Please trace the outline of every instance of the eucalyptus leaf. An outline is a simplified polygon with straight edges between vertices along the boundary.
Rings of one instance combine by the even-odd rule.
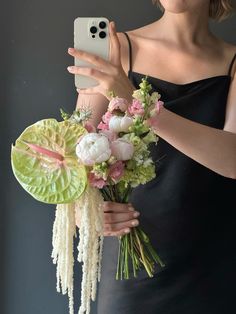
[[[59,122],[54,119],[44,119],[26,128],[16,141],[14,147],[12,144],[11,157],[11,162],[14,175],[23,188],[36,199],[42,202],[52,204],[69,203],[79,198],[84,191],[87,183],[87,177],[86,168],[78,162],[75,150],[79,137],[87,132],[85,128],[79,124],[73,123],[67,120]]]

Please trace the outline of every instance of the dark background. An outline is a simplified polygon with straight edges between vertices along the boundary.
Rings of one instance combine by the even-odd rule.
[[[67,53],[67,48],[73,45],[73,20],[79,16],[104,16],[116,22],[117,31],[127,31],[150,23],[159,17],[160,13],[150,0],[111,1],[107,0],[68,1],[56,0],[45,1],[25,0],[9,0],[1,5],[1,30],[2,30],[0,55],[1,65],[1,74],[0,94],[1,98],[0,131],[0,158],[1,198],[0,206],[1,210],[0,223],[0,275],[1,291],[0,314],[68,314],[68,298],[56,292],[56,268],[51,259],[52,246],[51,241],[55,206],[39,203],[23,190],[12,174],[10,163],[10,146],[25,128],[39,120],[52,117],[60,119],[59,108],[63,106],[68,111],[72,111],[75,107],[77,95],[74,85],[74,76],[68,73],[67,66],[73,64],[73,60]],[[229,42],[236,43],[236,18],[234,17],[220,23],[211,23],[212,28],[216,34]],[[75,260],[75,313],[77,313],[80,300],[80,276],[81,266]]]

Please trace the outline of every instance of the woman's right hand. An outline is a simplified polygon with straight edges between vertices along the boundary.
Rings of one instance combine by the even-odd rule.
[[[140,223],[139,222],[137,218],[138,217],[140,213],[133,208],[132,204],[128,203],[129,204],[118,203],[116,202],[106,201],[105,200],[103,209],[104,211],[104,236],[120,236],[129,233],[131,228],[136,226]],[[76,218],[76,224],[79,228],[80,222],[80,218],[77,213]]]
[[[130,228],[137,226],[139,223],[138,219],[136,219],[139,215],[140,213],[133,208],[132,204],[128,203],[129,204],[117,203],[118,202],[105,201],[104,204],[104,236],[120,236],[130,232]]]

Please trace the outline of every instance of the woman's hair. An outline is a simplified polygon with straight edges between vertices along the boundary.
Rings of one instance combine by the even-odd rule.
[[[235,6],[233,4],[233,0],[210,0],[209,15],[209,17],[217,21],[220,21],[225,19],[231,15],[235,10]],[[152,3],[157,5],[163,13],[164,10],[164,8],[161,4],[160,0],[152,0]]]

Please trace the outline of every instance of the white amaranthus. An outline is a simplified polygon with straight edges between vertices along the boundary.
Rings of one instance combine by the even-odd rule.
[[[103,242],[103,199],[99,190],[88,185],[80,198],[73,203],[67,204],[58,204],[56,207],[55,220],[53,226],[53,233],[52,242],[53,248],[51,256],[54,264],[57,264],[57,292],[68,293],[69,301],[69,314],[74,314],[73,284],[74,278],[73,268],[74,266],[73,243],[73,237],[76,236],[76,215],[80,216],[79,238],[78,249],[78,261],[83,262],[82,269],[81,298],[81,305],[79,309],[79,314],[85,313],[90,314],[90,300],[96,301],[97,281],[100,281],[101,275],[101,266]]]
[[[100,281],[101,275],[101,266],[103,242],[103,198],[99,190],[88,185],[85,191],[76,203],[75,211],[80,217],[78,252],[78,256],[77,258],[79,262],[83,262],[82,271],[81,298],[81,305],[79,309],[79,314],[87,313],[85,314],[90,314],[90,300],[95,301],[97,288],[97,281]]]
[[[73,278],[74,280],[73,271],[74,264],[73,245],[73,237],[76,236],[75,209],[75,203],[71,203],[69,204],[59,204],[56,206],[55,219],[53,226],[53,233],[52,242],[53,248],[51,256],[53,259],[53,263],[57,265],[57,287],[56,285],[57,292],[62,292],[62,294],[68,293],[69,301],[69,314],[74,314],[73,284]]]

